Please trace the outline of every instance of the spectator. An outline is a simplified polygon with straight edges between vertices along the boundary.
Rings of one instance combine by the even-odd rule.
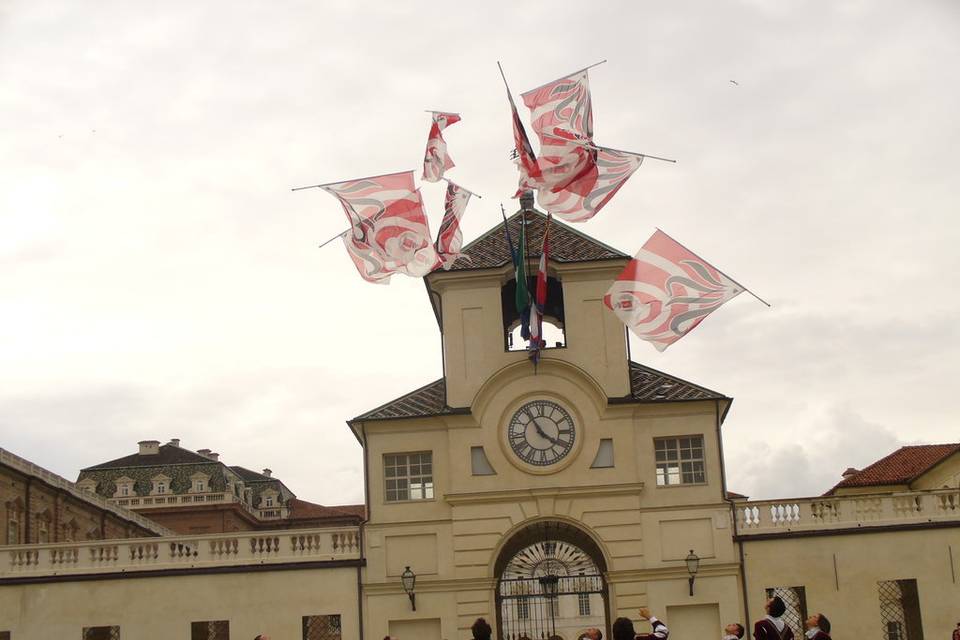
[[[492,628],[482,617],[475,620],[471,628],[473,640],[491,640]]]
[[[782,618],[786,610],[786,606],[782,599],[778,596],[774,596],[767,601],[766,606],[767,616],[755,623],[753,634],[754,640],[794,640],[794,636],[792,631]]]
[[[725,635],[723,636],[723,640],[738,640],[743,638],[745,631],[744,627],[738,623],[728,623],[724,629]]]
[[[821,613],[817,613],[810,616],[805,622],[805,626],[807,627],[806,636],[809,640],[832,640],[829,634],[831,629],[831,625],[828,619]]]

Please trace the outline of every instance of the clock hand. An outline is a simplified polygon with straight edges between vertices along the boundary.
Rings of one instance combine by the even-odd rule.
[[[535,417],[526,408],[525,411],[530,418],[536,430],[539,435],[553,444],[558,444],[559,442],[557,439],[550,436],[545,433],[536,421]]]

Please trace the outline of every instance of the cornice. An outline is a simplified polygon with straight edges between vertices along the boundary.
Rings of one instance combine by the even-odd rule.
[[[634,482],[609,485],[599,485],[579,487],[553,487],[501,490],[476,492],[448,493],[443,495],[444,501],[453,506],[497,502],[514,502],[519,499],[530,498],[534,499],[546,497],[578,497],[624,495],[637,495],[644,489],[644,482]]]

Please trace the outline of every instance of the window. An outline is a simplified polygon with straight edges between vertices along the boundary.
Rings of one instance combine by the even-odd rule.
[[[7,534],[7,540],[6,544],[12,545],[20,543],[20,537],[19,514],[15,506],[13,507],[8,507]]]
[[[265,506],[267,507],[271,507],[274,505],[274,501],[273,496],[266,496],[265,499]]]
[[[130,488],[128,484],[123,484],[120,488],[120,495],[123,496],[128,496],[130,492]]]
[[[205,491],[205,482],[202,480],[196,480],[194,484],[194,490],[199,493]]]
[[[11,638],[11,633],[8,631],[0,631],[0,640],[10,640]]]
[[[805,626],[804,622],[808,617],[804,586],[795,586],[793,587],[774,587],[766,589],[766,599],[778,596],[782,599],[786,607],[786,611],[782,617],[784,621],[792,630],[795,638],[804,638]]]
[[[96,627],[84,627],[83,630],[82,640],[120,640],[120,626],[98,626]]]
[[[165,482],[161,481],[156,483],[156,493],[159,494],[165,494],[166,492],[166,486]]]
[[[406,454],[389,454],[384,456],[384,471],[386,487],[386,501],[399,501],[432,499],[434,495],[434,487],[432,475],[432,451]]]
[[[655,438],[656,479],[658,486],[685,484],[698,484],[706,482],[703,449],[703,437],[698,435],[672,438]]]
[[[516,609],[518,619],[528,619],[530,616],[530,611],[529,600],[526,598],[521,598],[516,601],[517,611]]]
[[[591,468],[610,468],[614,467],[613,439],[605,438],[599,441],[598,449],[593,463],[591,464]]]
[[[229,640],[229,621],[223,620],[218,621],[200,621],[191,623],[191,640]]]
[[[579,616],[591,616],[590,601],[590,594],[586,593],[579,593],[578,596]]]
[[[900,579],[902,580],[884,581],[878,582],[881,620],[885,640],[923,640],[923,634],[921,621],[917,583],[916,579]]]
[[[303,616],[302,621],[302,640],[341,640],[342,636],[341,621],[341,617],[338,613],[334,615],[319,615]]]

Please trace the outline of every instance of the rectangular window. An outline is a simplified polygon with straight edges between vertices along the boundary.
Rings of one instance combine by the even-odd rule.
[[[120,626],[98,626],[96,627],[84,627],[83,629],[82,640],[120,640]]]
[[[129,486],[127,485],[122,485],[120,489],[120,495],[123,496],[128,496],[129,494]]]
[[[579,616],[591,616],[590,601],[590,594],[586,593],[579,593],[578,596]]]
[[[334,615],[315,615],[302,617],[302,640],[341,640],[342,635],[341,624],[341,617],[338,613]]]
[[[530,617],[530,613],[529,600],[526,598],[521,598],[516,600],[517,610],[517,619],[527,619]]]
[[[884,581],[878,582],[878,587],[882,627],[885,632],[885,640],[923,640],[922,622],[921,622],[917,581],[913,579],[900,579],[902,580]]]
[[[157,494],[165,494],[166,488],[166,486],[164,482],[158,482],[157,485]]]
[[[434,495],[434,488],[432,472],[432,452],[420,452],[407,454],[388,454],[384,456],[384,469],[386,496],[386,501],[399,501],[432,499]]]
[[[767,599],[778,596],[782,599],[786,607],[786,611],[782,617],[783,621],[792,629],[795,638],[803,638],[806,630],[804,623],[808,616],[804,585],[791,587],[772,587],[765,590]]]
[[[11,640],[11,633],[8,631],[0,631],[0,640]]]
[[[191,623],[191,640],[229,640],[229,621],[225,620],[217,621],[199,621]]]
[[[204,482],[201,480],[197,480],[195,484],[195,491],[198,492],[204,492]]]
[[[658,438],[654,440],[656,467],[656,480],[658,486],[685,484],[701,484],[706,482],[703,443],[703,437],[698,435],[669,438]]]

